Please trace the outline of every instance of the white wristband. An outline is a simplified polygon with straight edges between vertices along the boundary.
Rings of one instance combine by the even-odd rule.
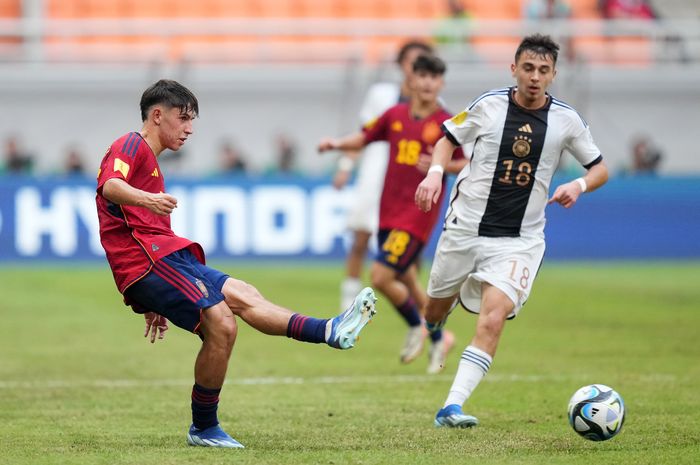
[[[341,156],[338,161],[338,169],[341,171],[346,171],[344,172],[352,171],[354,167],[354,162],[350,157],[346,156]]]
[[[587,185],[585,181],[582,177],[580,177],[574,180],[578,183],[581,188],[582,193],[586,192],[587,188]]]
[[[431,166],[428,171],[428,174],[432,172],[439,172],[441,176],[444,172],[444,167],[438,164],[437,164]]]

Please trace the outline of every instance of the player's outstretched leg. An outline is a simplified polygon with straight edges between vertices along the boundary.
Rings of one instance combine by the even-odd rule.
[[[376,298],[374,292],[371,288],[366,287],[356,296],[352,304],[342,313],[331,320],[331,329],[329,337],[327,339],[327,344],[338,349],[348,349],[353,347],[361,331],[367,323],[369,323],[376,312],[375,306]]]
[[[191,425],[187,435],[187,443],[192,446],[216,447],[223,448],[244,448],[244,446],[230,436],[217,424],[208,428],[200,430],[193,425]]]
[[[437,412],[434,423],[436,427],[463,428],[469,428],[478,425],[478,419],[473,416],[464,414],[461,407],[457,404],[452,404],[443,408]]]

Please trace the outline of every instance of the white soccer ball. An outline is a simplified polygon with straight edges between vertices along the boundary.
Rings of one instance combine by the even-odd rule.
[[[623,425],[625,416],[625,409],[622,397],[614,390],[606,385],[598,384],[593,384],[581,388],[575,392],[569,402],[568,409],[568,417],[570,425],[580,435],[587,439],[594,441],[602,441],[610,439],[619,433]]]

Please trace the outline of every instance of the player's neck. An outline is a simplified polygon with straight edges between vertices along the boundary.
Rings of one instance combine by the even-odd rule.
[[[416,98],[412,98],[410,105],[411,115],[421,119],[426,117],[430,115],[436,111],[439,107],[439,103],[435,100],[429,101],[421,101]]]
[[[519,106],[528,110],[538,110],[546,105],[550,96],[546,94],[535,100],[529,100],[522,94],[516,88],[513,92],[513,99]]]
[[[164,148],[156,134],[157,132],[145,125],[140,132],[141,136],[146,142],[151,149],[155,156],[157,157],[163,152]]]

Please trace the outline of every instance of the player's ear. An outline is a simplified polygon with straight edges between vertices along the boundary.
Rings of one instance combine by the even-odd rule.
[[[151,111],[151,118],[153,122],[157,125],[159,125],[162,117],[162,111],[160,107],[155,106]]]
[[[510,67],[511,69],[512,77],[515,77],[516,64],[514,63],[512,63]]]

